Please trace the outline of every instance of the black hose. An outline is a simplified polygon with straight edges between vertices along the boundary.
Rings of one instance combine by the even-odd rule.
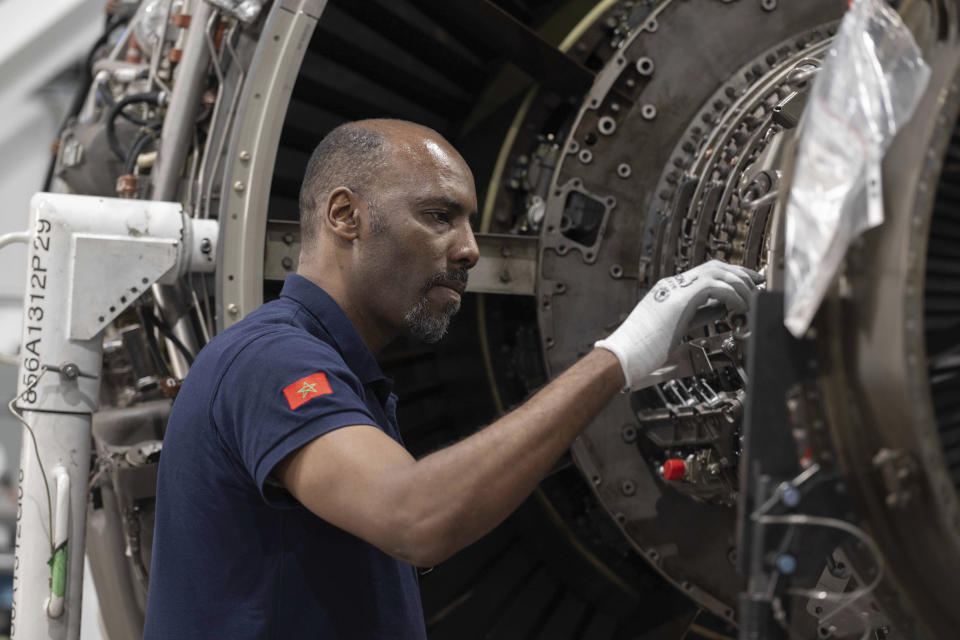
[[[152,313],[148,314],[142,305],[137,308],[138,314],[145,329],[145,334],[149,350],[156,366],[162,377],[170,377],[170,372],[161,355],[154,331],[154,326],[152,320]]]
[[[194,356],[176,336],[164,320],[155,316],[151,310],[144,310],[145,315],[149,317],[151,323],[177,348],[187,361],[189,365],[193,365]]]
[[[126,161],[127,154],[121,146],[117,137],[115,123],[117,117],[125,107],[132,104],[147,103],[154,105],[158,105],[159,95],[156,91],[151,93],[134,94],[126,96],[115,103],[110,109],[106,118],[106,135],[109,146],[115,155],[122,161]]]
[[[142,153],[144,148],[150,143],[154,141],[156,134],[154,130],[150,129],[144,129],[135,140],[131,146],[131,148],[126,157],[123,169],[123,174],[129,174],[133,173],[136,163],[137,157]]]

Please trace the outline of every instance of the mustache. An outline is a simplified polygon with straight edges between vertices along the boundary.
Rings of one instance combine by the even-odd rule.
[[[454,270],[438,272],[428,280],[423,289],[424,294],[433,287],[442,285],[443,283],[452,281],[459,282],[466,286],[468,281],[468,270],[465,268],[454,269]]]

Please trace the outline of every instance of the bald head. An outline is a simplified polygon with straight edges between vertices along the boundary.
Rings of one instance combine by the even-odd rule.
[[[388,119],[371,119],[345,123],[330,131],[316,147],[308,162],[299,197],[302,242],[305,249],[317,241],[322,226],[318,212],[325,206],[328,195],[339,187],[346,187],[363,197],[371,204],[372,225],[375,232],[385,224],[376,213],[376,195],[384,175],[392,163],[398,161],[403,154],[424,149],[441,148],[456,153],[446,140],[433,129],[407,121]]]

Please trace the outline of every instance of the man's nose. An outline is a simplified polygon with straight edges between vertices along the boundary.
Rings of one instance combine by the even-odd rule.
[[[469,269],[475,266],[479,258],[479,249],[472,229],[467,222],[462,228],[461,232],[457,234],[452,248],[451,261],[462,267]]]

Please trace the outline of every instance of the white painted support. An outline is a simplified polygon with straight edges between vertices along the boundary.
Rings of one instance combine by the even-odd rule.
[[[218,229],[216,221],[195,221],[184,214],[178,203],[40,193],[31,200],[27,279],[16,403],[30,429],[24,428],[19,484],[12,638],[20,640],[75,640],[79,639],[83,574],[87,484],[90,462],[91,417],[99,396],[103,328],[145,291],[156,282],[173,282],[189,271],[211,272],[215,266]],[[65,587],[51,581],[50,552],[64,544],[67,552],[56,559],[66,564]]]

